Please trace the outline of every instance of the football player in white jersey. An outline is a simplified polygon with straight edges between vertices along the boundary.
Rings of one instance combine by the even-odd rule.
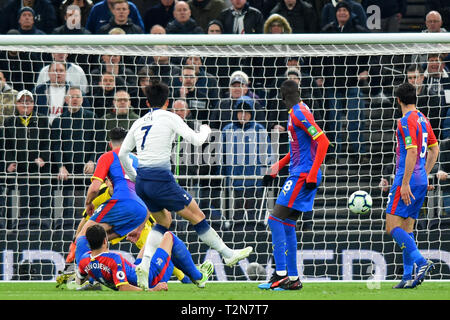
[[[222,256],[227,266],[233,266],[239,261],[249,256],[254,249],[250,246],[240,250],[234,250],[228,247],[206,220],[205,216],[192,196],[179,186],[172,173],[170,160],[172,145],[176,134],[182,136],[184,140],[198,146],[202,145],[208,138],[211,131],[208,125],[201,125],[199,132],[193,131],[179,116],[174,113],[167,111],[169,89],[166,84],[159,82],[153,82],[146,88],[149,112],[134,122],[121,146],[119,157],[123,167],[131,180],[136,182],[136,192],[146,204],[153,217],[159,225],[168,229],[171,223],[171,216],[169,211],[173,211],[189,221],[201,240],[210,247],[218,251]],[[164,232],[157,232],[162,228],[152,228],[148,236],[152,238],[153,246],[147,246],[140,267],[137,271],[142,284],[148,283],[146,271],[151,258],[163,236]],[[136,148],[139,166],[136,172],[129,160],[128,154],[132,152]]]

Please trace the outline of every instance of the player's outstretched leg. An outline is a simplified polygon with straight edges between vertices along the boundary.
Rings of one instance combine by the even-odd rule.
[[[192,223],[194,229],[202,242],[219,252],[222,256],[226,265],[230,267],[235,265],[239,261],[248,257],[253,250],[251,246],[238,250],[234,250],[228,247],[217,233],[209,224],[206,220],[205,216],[194,199],[184,209],[177,212],[178,214]]]
[[[233,250],[233,252],[232,256],[228,258],[224,257],[224,261],[226,266],[232,267],[233,266],[238,262],[248,257],[253,250],[254,249],[250,246],[240,250]]]

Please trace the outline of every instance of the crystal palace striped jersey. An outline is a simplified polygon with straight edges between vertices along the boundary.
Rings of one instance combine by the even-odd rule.
[[[405,162],[408,148],[417,148],[417,158],[413,173],[410,181],[410,185],[420,185],[427,184],[428,182],[427,176],[425,168],[427,149],[437,144],[437,140],[429,121],[420,111],[416,110],[409,112],[397,122],[396,139],[397,137],[396,158],[396,170],[394,184],[401,186],[405,170]]]
[[[290,165],[289,169],[290,175],[300,175],[300,173],[308,173],[313,165],[318,143],[315,140],[324,133],[318,125],[317,125],[309,108],[305,103],[301,102],[296,105],[289,111],[288,128],[288,132],[290,143]]]
[[[107,176],[113,185],[113,194],[111,199],[118,199],[122,200],[127,199],[136,199],[138,198],[135,192],[135,184],[130,181],[123,168],[119,159],[118,155],[120,148],[117,148],[102,155],[99,159],[95,170],[92,179],[96,179],[103,182]],[[136,156],[130,153],[129,156],[135,168],[137,167],[137,163],[138,161]]]

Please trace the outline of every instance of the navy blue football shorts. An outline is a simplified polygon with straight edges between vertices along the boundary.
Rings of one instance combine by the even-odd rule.
[[[170,171],[159,169],[140,169],[139,167],[136,182],[136,192],[141,199],[143,200],[150,212],[158,212],[164,209],[177,212],[189,205],[192,200],[192,196],[181,187],[175,180]]]

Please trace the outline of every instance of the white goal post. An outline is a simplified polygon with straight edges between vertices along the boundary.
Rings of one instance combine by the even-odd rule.
[[[274,268],[270,233],[266,221],[287,173],[285,168],[273,187],[264,188],[258,182],[271,164],[288,152],[288,139],[284,128],[288,115],[279,98],[278,91],[281,81],[291,76],[298,79],[303,98],[332,143],[322,169],[323,178],[316,197],[313,211],[301,215],[297,227],[299,272],[302,280],[364,281],[400,279],[402,272],[402,253],[383,229],[387,192],[380,187],[381,180],[389,185],[395,162],[395,133],[397,114],[393,94],[395,86],[408,80],[408,72],[425,79],[417,106],[437,124],[442,154],[429,178],[435,189],[429,193],[418,220],[416,236],[419,249],[437,265],[430,279],[450,280],[450,186],[436,174],[450,166],[446,140],[450,139],[450,110],[450,82],[439,82],[427,68],[429,57],[437,55],[435,63],[450,67],[450,33],[365,33],[360,34],[220,35],[96,35],[83,36],[39,35],[0,35],[0,71],[6,79],[1,86],[0,203],[0,280],[54,280],[58,272],[64,268],[64,260],[82,214],[85,192],[91,175],[78,170],[107,150],[107,121],[118,113],[119,90],[129,93],[130,108],[138,115],[144,113],[141,81],[157,78],[169,84],[171,108],[177,100],[185,101],[193,117],[186,120],[195,128],[203,121],[214,129],[209,143],[201,148],[193,148],[177,138],[173,150],[173,170],[178,180],[198,202],[211,224],[232,248],[254,246],[254,253],[234,268],[225,267],[218,253],[205,246],[188,223],[174,214],[172,229],[187,245],[196,264],[210,258],[215,264],[214,281],[242,281],[256,279],[247,273],[248,263],[257,262],[266,270],[258,280],[269,278]],[[13,102],[8,99],[24,88],[33,93],[36,110],[55,111],[49,119],[54,121],[68,110],[64,98],[68,88],[86,86],[83,94],[94,117],[56,129],[52,121],[23,138],[14,126],[21,123],[19,117],[2,110],[14,110]],[[37,90],[40,71],[53,62],[55,53],[66,54],[64,66],[64,82],[57,87],[66,89],[62,97],[46,82]],[[369,214],[361,215],[352,214],[347,207],[348,197],[356,190],[366,190],[375,201]],[[138,249],[126,240],[110,247],[134,262]],[[37,147],[48,166],[47,172],[37,168],[34,159],[23,159],[28,144],[34,153]],[[234,110],[244,104],[249,105],[252,126],[240,123]],[[184,96],[179,88],[190,84],[188,77],[196,80],[192,96]],[[231,92],[232,79],[236,78],[245,98],[234,97]],[[68,181],[57,179],[60,166],[72,168]],[[86,83],[79,81],[68,68],[74,64],[85,77]],[[201,61],[194,74],[183,75],[191,61]],[[9,164],[23,162],[18,171],[8,171]],[[107,88],[105,75],[112,74],[114,86]],[[235,71],[244,71],[244,76],[231,77]],[[121,120],[133,121],[128,112]],[[442,79],[450,76],[444,67]],[[118,63],[111,56],[119,56]]]

